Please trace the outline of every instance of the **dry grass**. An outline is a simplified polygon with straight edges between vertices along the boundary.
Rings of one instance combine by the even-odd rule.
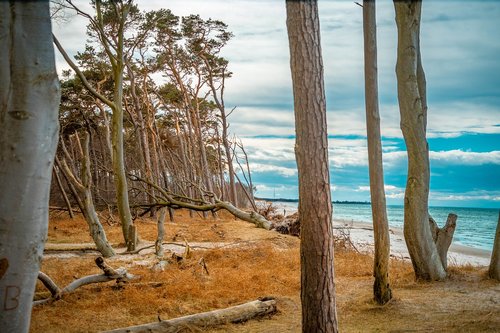
[[[120,289],[113,288],[113,283],[86,286],[54,303],[33,309],[31,332],[91,332],[156,321],[159,316],[164,319],[231,306],[265,296],[277,296],[279,313],[272,317],[241,324],[214,328],[210,332],[300,332],[300,278],[299,239],[263,230],[224,214],[218,219],[196,217],[191,219],[186,211],[176,212],[176,223],[166,222],[167,241],[210,242],[238,243],[246,246],[235,248],[224,248],[205,250],[195,249],[191,258],[180,264],[171,264],[162,272],[153,271],[151,267],[156,260],[153,255],[117,256],[107,262],[114,267],[125,266],[132,273],[141,277]],[[500,285],[485,278],[485,270],[471,266],[450,268],[450,277],[445,283],[421,283],[414,280],[411,264],[401,260],[392,260],[390,273],[394,299],[386,306],[377,306],[372,300],[372,259],[370,255],[339,249],[335,255],[337,302],[340,329],[344,332],[496,332],[500,326]],[[62,258],[52,255],[44,259],[42,270],[53,278],[61,287],[76,278],[99,272],[92,259],[98,254],[85,254],[77,257]],[[91,242],[83,219],[70,220],[60,216],[50,220],[49,242]],[[153,241],[156,236],[156,221],[144,218],[136,221],[142,240]],[[104,224],[111,243],[122,242],[120,226]],[[203,256],[210,274],[203,273],[198,262]],[[40,284],[36,290],[44,291]]]

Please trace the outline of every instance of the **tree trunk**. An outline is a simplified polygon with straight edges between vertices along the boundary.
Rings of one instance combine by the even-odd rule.
[[[428,144],[426,140],[426,122],[425,81],[421,64],[419,39],[421,11],[421,1],[394,1],[398,34],[398,45],[396,70],[398,86],[398,96],[401,118],[401,127],[407,148],[408,154],[408,173],[404,204],[404,231],[405,239],[417,279],[430,280],[442,280],[447,276],[434,242],[429,225],[428,203],[430,172]]]
[[[68,213],[71,219],[75,218],[74,217],[74,216],[71,204],[64,188],[61,180],[59,174],[59,170],[56,170],[56,168],[54,165],[53,172],[54,176],[55,176],[58,187],[60,190],[61,194],[63,197],[65,203],[68,210]]]
[[[295,148],[299,178],[299,218],[301,222],[301,280],[302,332],[338,332],[335,296],[332,209],[329,175],[326,113],[318,11],[316,0],[298,1],[288,0],[286,4],[287,14],[287,27],[289,39],[291,71],[293,85],[296,134],[296,144]]]
[[[256,317],[271,314],[276,311],[276,301],[272,300],[266,300],[262,301],[258,300],[228,308],[190,315],[173,319],[141,325],[133,326],[112,330],[106,332],[113,333],[120,333],[155,332],[170,333],[179,332],[191,327],[205,329],[211,327],[228,323],[235,323],[244,322]]]
[[[161,209],[157,218],[157,238],[155,244],[155,253],[157,257],[162,258],[164,257],[163,241],[165,233],[164,222],[165,222],[167,207]]]
[[[378,95],[377,68],[376,10],[375,0],[363,0],[363,7],[364,54],[365,70],[365,96],[368,152],[369,172],[372,215],[373,219],[375,252],[374,257],[374,298],[377,303],[382,305],[388,302],[392,297],[391,290],[389,284],[389,267],[390,245],[389,229],[387,215],[383,168]]]
[[[122,227],[122,231],[126,245],[129,250],[135,249],[135,238],[128,235],[130,227],[133,223],[129,205],[128,190],[127,180],[125,171],[124,150],[123,125],[123,90],[124,58],[124,28],[128,13],[131,3],[121,4],[117,10],[118,30],[113,39],[117,45],[110,45],[110,40],[107,36],[103,36],[106,30],[103,22],[101,5],[103,4],[101,0],[95,0],[96,19],[93,26],[97,35],[101,36],[100,40],[112,66],[113,72],[113,102],[93,88],[87,80],[85,76],[67,54],[55,36],[53,36],[54,42],[68,64],[75,72],[82,82],[85,87],[91,94],[112,109],[112,132],[111,142],[112,146],[111,151],[117,206]]]
[[[439,228],[437,224],[433,218],[429,216],[429,220],[432,236],[442,263],[444,269],[447,270],[447,256],[448,250],[452,242],[453,237],[454,233],[456,227],[457,215],[450,213],[448,216],[445,226],[443,228]]]
[[[91,188],[91,181],[89,147],[89,136],[87,133],[86,135],[83,148],[83,155],[81,163],[81,182],[76,178],[64,159],[61,161],[61,169],[65,176],[72,184],[75,189],[79,194],[79,200],[82,205],[82,211],[89,228],[90,234],[98,249],[104,257],[110,257],[115,255],[115,253],[108,241],[104,230],[95,209]]]
[[[2,332],[28,332],[30,321],[33,296],[48,226],[48,205],[53,161],[57,146],[58,130],[59,81],[56,72],[48,1],[0,1],[0,10],[0,111],[0,223],[2,230],[0,234],[0,325]]]
[[[122,227],[122,231],[127,248],[128,251],[134,251],[136,244],[133,236],[128,233],[133,223],[129,205],[127,180],[125,170],[124,149],[123,126],[123,112],[122,101],[123,97],[122,90],[123,68],[119,69],[115,69],[115,84],[114,99],[115,103],[112,116],[112,135],[113,167],[118,212],[120,217]]]
[[[499,280],[500,282],[500,213],[499,211],[499,216],[497,224],[496,232],[494,242],[489,269],[488,274],[490,278]]]

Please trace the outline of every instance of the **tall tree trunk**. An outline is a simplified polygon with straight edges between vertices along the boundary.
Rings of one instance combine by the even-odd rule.
[[[490,278],[496,279],[500,281],[500,213],[499,211],[499,216],[497,224],[496,232],[494,242],[488,274],[489,274]]]
[[[428,202],[430,175],[429,155],[428,144],[426,140],[426,116],[425,81],[421,64],[419,36],[420,32],[421,1],[394,1],[398,34],[398,45],[396,70],[398,86],[398,96],[401,118],[401,126],[408,153],[408,175],[404,203],[404,235],[417,279],[430,280],[442,280],[447,276],[434,242],[429,225]]]
[[[0,221],[2,232],[0,232],[0,327],[3,332],[28,332],[30,322],[32,302],[48,226],[48,205],[53,161],[57,146],[58,130],[59,81],[56,72],[48,1],[0,1],[0,10],[0,111]]]
[[[364,56],[365,70],[365,95],[368,153],[370,185],[371,203],[373,221],[375,250],[374,261],[374,299],[379,304],[385,304],[392,298],[392,294],[389,284],[389,270],[390,240],[385,198],[380,122],[378,97],[377,66],[376,12],[375,0],[363,0],[363,7]]]
[[[329,177],[326,111],[323,76],[323,67],[321,53],[319,20],[316,0],[296,1],[287,0],[286,4],[287,14],[287,27],[289,39],[291,69],[293,85],[296,132],[296,155],[299,177],[299,218],[301,222],[301,278],[302,332],[338,332],[337,321],[334,274],[334,255],[332,221],[332,208]]]
[[[129,235],[129,230],[134,229],[129,205],[128,188],[125,170],[124,152],[123,121],[124,114],[123,105],[124,47],[124,28],[131,2],[124,3],[120,2],[111,2],[115,7],[118,23],[118,27],[115,40],[116,45],[110,45],[110,39],[106,36],[104,36],[105,30],[103,21],[102,0],[95,0],[96,19],[93,23],[93,28],[99,37],[105,52],[112,66],[113,72],[113,99],[112,101],[100,93],[90,85],[85,76],[67,54],[55,36],[53,36],[54,42],[68,64],[75,72],[82,82],[85,87],[91,94],[109,107],[112,111],[112,131],[111,142],[112,146],[111,151],[117,206],[122,227],[122,231],[127,248],[131,251],[135,249],[136,243],[136,239],[135,235]]]

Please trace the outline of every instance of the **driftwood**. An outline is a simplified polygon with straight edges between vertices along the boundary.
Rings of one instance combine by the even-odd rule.
[[[89,251],[94,251],[98,252],[97,246],[93,243],[66,243],[68,244],[62,243],[47,243],[44,248],[44,252],[65,252],[78,251],[82,252]]]
[[[96,265],[103,271],[103,274],[98,274],[86,276],[75,280],[62,289],[58,287],[56,283],[47,275],[43,272],[39,272],[38,278],[51,293],[51,297],[32,302],[34,306],[44,304],[61,299],[64,295],[72,292],[82,286],[95,283],[106,282],[114,280],[120,285],[131,279],[135,278],[133,275],[128,273],[124,268],[114,269],[107,264],[102,257],[97,257],[95,260]]]
[[[263,299],[250,302],[228,308],[181,317],[169,320],[162,320],[158,322],[116,329],[107,332],[120,333],[153,332],[171,333],[178,332],[184,328],[194,327],[199,328],[206,328],[228,323],[232,323],[243,322],[256,317],[271,314],[276,311],[276,303],[275,299],[265,298]]]

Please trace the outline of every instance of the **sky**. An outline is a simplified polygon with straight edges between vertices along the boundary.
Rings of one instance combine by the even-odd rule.
[[[429,109],[427,130],[431,165],[430,206],[500,207],[500,1],[449,1],[427,0],[422,3],[421,50],[426,77]],[[298,195],[297,174],[294,151],[295,133],[285,5],[284,0],[191,0],[147,1],[136,1],[142,11],[169,7],[175,15],[198,14],[204,18],[223,20],[235,35],[222,53],[229,61],[233,76],[226,84],[226,107],[236,109],[230,117],[230,132],[242,140],[249,157],[257,197],[297,199]],[[331,190],[333,200],[370,201],[366,140],[363,63],[362,8],[347,0],[333,1],[319,0],[319,8],[327,106]],[[392,1],[377,1],[377,20],[379,95],[385,183],[388,204],[402,205],[407,174],[407,153],[400,128],[395,69],[396,59],[397,35]],[[84,49],[85,37],[85,21],[71,16],[67,23],[53,24],[54,32],[71,55]],[[57,57],[58,70],[68,68],[62,57]]]

